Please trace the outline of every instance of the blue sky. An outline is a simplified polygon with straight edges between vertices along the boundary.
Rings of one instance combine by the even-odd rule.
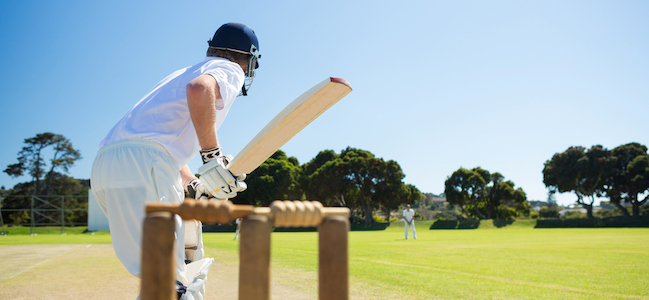
[[[237,154],[257,132],[293,99],[328,76],[344,77],[355,90],[315,121],[281,149],[304,164],[324,149],[339,151],[349,146],[367,150],[382,158],[399,162],[406,175],[405,182],[416,185],[422,192],[442,193],[445,179],[460,167],[471,168],[479,166],[492,172],[499,172],[525,190],[530,200],[547,200],[547,191],[542,181],[542,163],[571,146],[601,145],[610,149],[633,141],[649,146],[649,1],[271,1],[126,1],[1,1],[0,6],[0,87],[2,91],[0,168],[14,163],[25,139],[47,131],[66,136],[84,156],[69,172],[74,178],[88,178],[98,144],[115,122],[157,82],[175,70],[203,60],[208,41],[220,25],[230,21],[245,23],[255,30],[260,40],[261,66],[248,97],[238,98],[218,134],[226,153]],[[11,187],[30,178],[13,179],[1,172],[0,185]],[[560,204],[574,203],[575,195],[565,194],[556,196]],[[197,158],[189,164],[195,172],[200,164]]]

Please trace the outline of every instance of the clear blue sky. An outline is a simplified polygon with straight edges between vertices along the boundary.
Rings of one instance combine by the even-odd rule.
[[[407,176],[404,180],[424,192],[443,193],[445,179],[460,167],[471,168],[479,166],[493,172],[499,172],[525,190],[530,200],[547,200],[547,191],[542,181],[543,162],[573,145],[588,147],[598,144],[610,149],[633,141],[649,146],[649,1],[582,1],[0,1],[0,87],[2,92],[0,168],[14,163],[25,139],[47,131],[66,136],[84,156],[69,172],[74,178],[89,178],[98,143],[118,119],[156,83],[171,72],[202,60],[209,40],[219,25],[232,21],[248,24],[259,35],[262,64],[248,97],[238,98],[218,133],[225,152],[235,154],[289,102],[328,76],[343,77],[352,84],[354,91],[281,148],[304,164],[325,148],[339,151],[348,146],[365,149],[384,159],[398,161]],[[1,172],[0,184],[9,188],[30,178],[13,179]],[[574,194],[557,195],[560,204],[574,203]],[[200,163],[196,158],[189,166],[196,171]]]

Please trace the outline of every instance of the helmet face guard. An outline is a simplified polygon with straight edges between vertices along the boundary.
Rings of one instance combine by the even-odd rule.
[[[247,69],[245,73],[245,81],[240,94],[239,95],[247,96],[247,92],[250,88],[256,74],[256,69],[259,67],[258,60],[261,56],[258,50],[255,45],[251,45],[250,52],[250,56]]]

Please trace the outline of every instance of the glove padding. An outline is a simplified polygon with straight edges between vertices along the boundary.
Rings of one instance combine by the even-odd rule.
[[[207,187],[202,183],[200,179],[196,178],[194,178],[194,179],[190,181],[187,187],[187,189],[189,196],[193,198],[197,201],[202,200],[206,200],[212,198],[214,198],[210,193]]]
[[[228,164],[233,158],[230,154],[226,156],[219,156],[207,162],[198,169],[201,181],[211,195],[218,199],[227,199],[234,198],[238,192],[244,191],[247,187],[246,183],[242,181],[245,180],[245,174],[236,177],[226,168]]]

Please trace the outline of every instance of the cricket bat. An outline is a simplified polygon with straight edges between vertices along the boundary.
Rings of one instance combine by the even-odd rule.
[[[311,88],[296,99],[285,108],[266,125],[228,165],[228,169],[233,175],[249,174],[259,166],[299,132],[328,109],[352,91],[351,86],[345,79],[330,77]]]

